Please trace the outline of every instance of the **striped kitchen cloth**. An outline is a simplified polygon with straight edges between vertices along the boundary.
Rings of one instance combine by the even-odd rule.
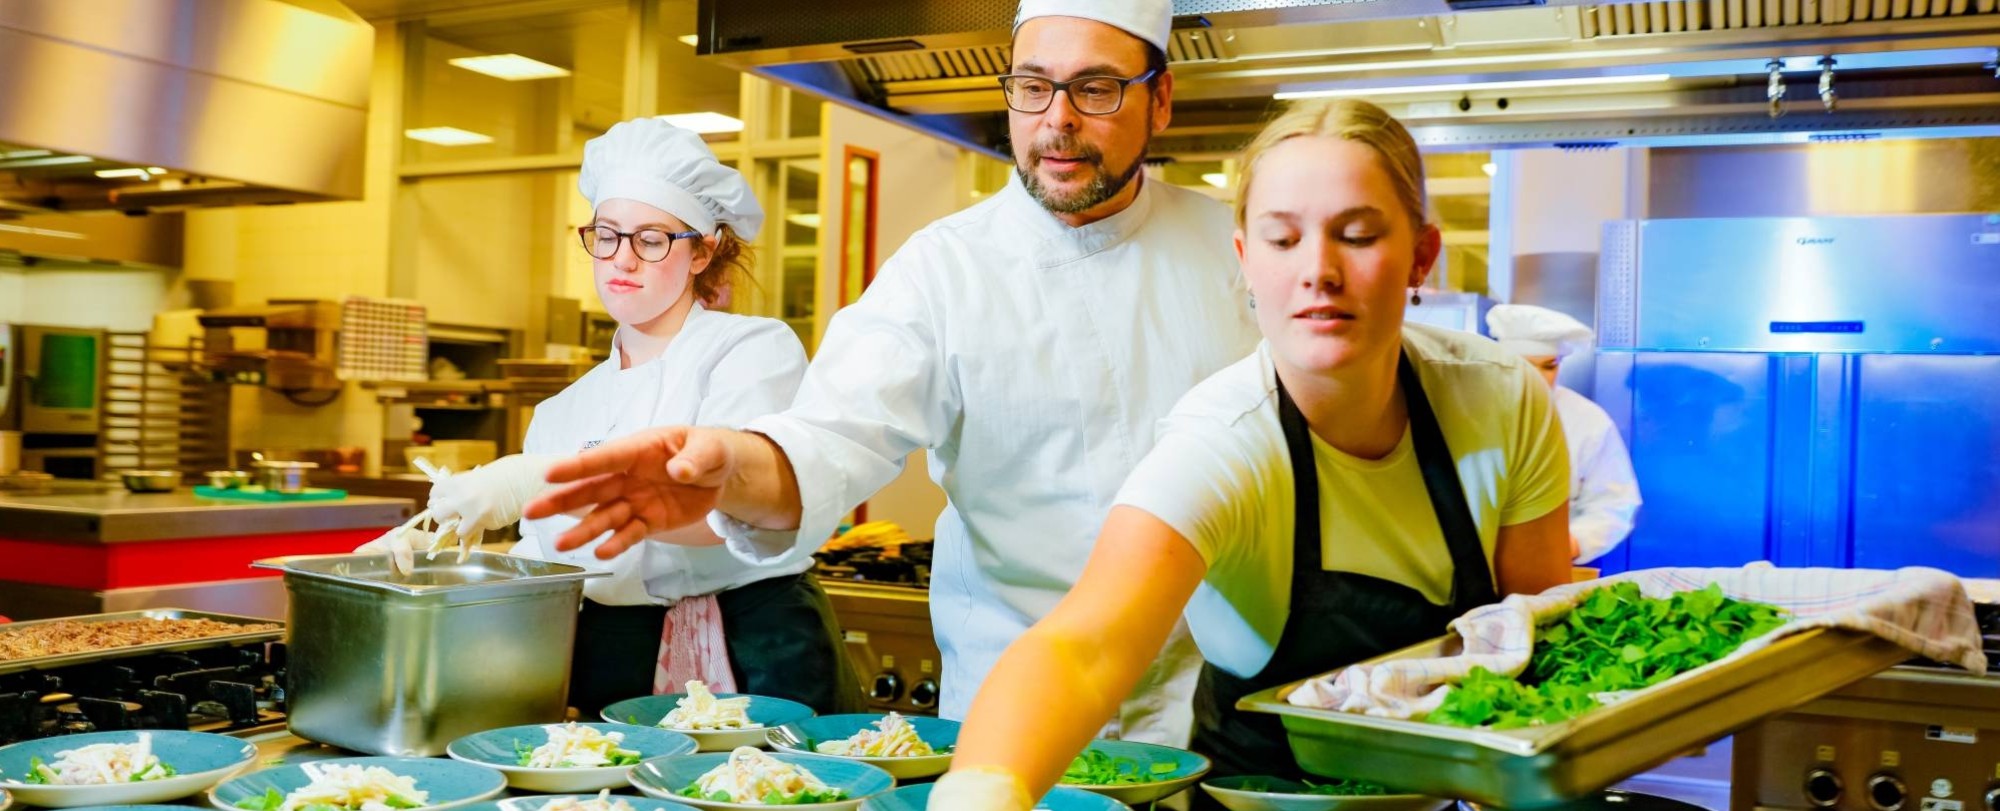
[[[1668,568],[1645,570],[1555,588],[1537,595],[1514,595],[1499,603],[1475,609],[1454,621],[1449,630],[1460,637],[1463,652],[1454,656],[1349,666],[1327,677],[1310,680],[1287,697],[1292,704],[1395,718],[1420,717],[1439,707],[1449,686],[1477,667],[1515,676],[1525,669],[1533,649],[1535,627],[1563,615],[1590,592],[1623,581],[1635,582],[1646,597],[1660,598],[1717,584],[1731,598],[1774,605],[1789,611],[1794,618],[1776,631],[1747,643],[1721,661],[1729,661],[1769,645],[1782,637],[1821,627],[1847,628],[1872,633],[1927,658],[1983,673],[1987,666],[1971,601],[1957,576],[1939,570],[1914,566],[1893,571],[1813,568],[1781,568],[1758,564],[1741,568]]]

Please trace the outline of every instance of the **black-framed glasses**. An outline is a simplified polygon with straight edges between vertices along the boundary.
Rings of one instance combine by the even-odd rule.
[[[1049,109],[1058,91],[1065,91],[1073,108],[1080,113],[1088,115],[1109,115],[1121,109],[1124,92],[1132,85],[1147,82],[1159,73],[1158,69],[1150,69],[1137,76],[1129,78],[1111,76],[1082,76],[1062,82],[1036,75],[1012,74],[998,77],[1009,107],[1018,112],[1033,114],[1041,113]]]
[[[587,226],[577,229],[583,247],[594,258],[608,260],[616,255],[622,241],[629,239],[635,254],[641,261],[654,262],[663,260],[671,251],[674,240],[699,238],[702,234],[697,231],[671,232],[653,228],[641,229],[635,232],[621,232],[607,226]]]

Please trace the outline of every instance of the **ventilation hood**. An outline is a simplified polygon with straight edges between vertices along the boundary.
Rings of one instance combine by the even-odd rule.
[[[1433,149],[1545,146],[1684,145],[1882,137],[1953,137],[2000,134],[1999,11],[1994,0],[1683,0],[1590,4],[1566,0],[1174,0],[1176,20],[1168,56],[1176,76],[1174,125],[1153,143],[1156,157],[1232,155],[1270,114],[1277,99],[1314,94],[1361,95],[1390,108]],[[998,156],[1005,156],[1006,118],[995,78],[1007,70],[1014,0],[880,0],[864,4],[800,0],[702,0],[698,9],[698,52],[709,58]],[[1778,72],[1778,104],[1770,102],[1772,65]],[[1831,68],[1830,93],[1822,93],[1822,75]]]
[[[0,220],[50,213],[117,211],[133,214],[204,207],[360,199],[374,29],[333,0],[8,0],[0,3]]]

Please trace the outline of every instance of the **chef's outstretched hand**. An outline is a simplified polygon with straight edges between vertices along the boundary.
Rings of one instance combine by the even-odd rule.
[[[547,481],[556,486],[528,503],[523,514],[530,519],[591,508],[578,524],[556,538],[556,551],[574,550],[606,532],[613,533],[593,553],[600,559],[611,559],[652,535],[704,520],[715,505],[734,462],[727,430],[677,426],[651,429],[612,441],[555,463],[547,471]]]

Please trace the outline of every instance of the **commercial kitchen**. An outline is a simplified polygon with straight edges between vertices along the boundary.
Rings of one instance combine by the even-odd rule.
[[[598,569],[513,555],[514,524],[426,552],[438,481],[524,454],[537,410],[630,346],[601,296],[586,146],[621,122],[666,121],[755,198],[743,276],[701,307],[779,321],[810,357],[899,249],[954,212],[1021,194],[1009,126],[1019,0],[0,0],[0,807],[364,808],[360,800],[302,799],[335,765],[382,766],[407,783],[364,807],[460,807],[630,809],[740,806],[693,789],[710,769],[749,756],[809,769],[842,793],[818,808],[921,809],[959,734],[931,597],[934,554],[963,511],[946,503],[947,464],[918,446],[886,486],[841,517],[810,559],[862,714],[831,714],[753,694],[743,721],[697,728],[672,722],[709,699],[676,679],[584,713],[570,702],[579,604]],[[1146,144],[1140,184],[1235,204],[1252,172],[1243,149],[1286,104],[1359,98],[1400,119],[1418,146],[1439,256],[1403,313],[1406,323],[1503,339],[1493,314],[1526,304],[1577,322],[1553,382],[1608,416],[1633,504],[1605,548],[1576,551],[1572,610],[1526,617],[1523,635],[1612,617],[1610,578],[1643,585],[1656,631],[1718,583],[1732,612],[1768,592],[1791,620],[1769,640],[1517,729],[1427,724],[1421,712],[1344,712],[1299,696],[1352,685],[1327,675],[1248,696],[1241,710],[1281,719],[1300,770],[1331,786],[1218,774],[1191,748],[1096,742],[1037,808],[1439,809],[1625,808],[1666,811],[2000,811],[2000,669],[1968,671],[2000,651],[2000,9],[1993,0],[1175,0],[1157,46],[1172,74],[1172,120]],[[63,786],[53,763],[80,763],[73,740],[151,746],[112,784]],[[823,744],[870,730],[922,739],[926,756],[834,755]],[[1366,663],[1401,674],[1470,654],[1450,635]],[[528,767],[569,734],[617,758]],[[1113,20],[1147,0],[1070,0],[1082,18]],[[1520,636],[1515,671],[1560,639]],[[416,539],[413,574],[376,543]],[[1625,646],[1623,666],[1666,649]]]

